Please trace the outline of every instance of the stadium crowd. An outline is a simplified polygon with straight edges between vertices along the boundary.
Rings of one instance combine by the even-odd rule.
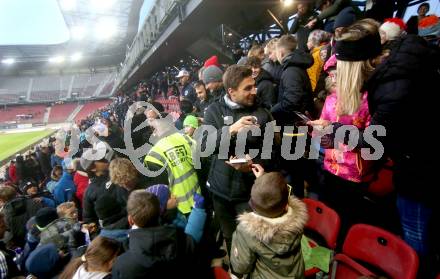
[[[77,124],[78,134],[74,128],[64,129],[10,162],[0,189],[0,279],[27,276],[34,278],[174,278],[181,276],[195,278],[213,278],[212,266],[222,267],[234,278],[303,278],[310,267],[320,267],[321,272],[329,272],[332,252],[327,249],[316,258],[304,235],[309,217],[304,198],[318,200],[337,212],[341,223],[335,247],[326,247],[340,253],[351,226],[362,222],[398,234],[419,256],[418,278],[435,278],[439,271],[438,206],[439,187],[435,186],[437,147],[424,143],[435,119],[436,103],[428,97],[438,85],[440,24],[437,16],[428,14],[430,5],[421,4],[417,15],[406,24],[400,19],[383,16],[384,10],[374,10],[365,16],[347,0],[323,0],[315,7],[306,3],[298,3],[298,12],[289,34],[252,47],[235,65],[222,65],[214,55],[203,66],[181,69],[177,74],[170,68],[139,84],[132,94],[119,93],[112,104],[99,110]],[[375,135],[385,151],[380,160],[363,160],[361,148],[371,148],[364,131],[371,125],[382,125],[387,135]],[[264,137],[246,133],[250,129],[259,127],[263,136],[273,121],[282,128],[273,136],[269,158],[261,153],[250,159],[251,150],[262,149]],[[288,160],[281,150],[286,138],[293,151],[302,136],[307,139],[306,153],[297,160]],[[338,129],[347,126],[358,129],[357,148],[349,148],[349,135],[341,141],[335,140]],[[212,155],[201,159],[201,168],[196,167],[192,155],[196,146],[213,149]],[[169,111],[162,101],[170,98],[178,100],[180,115],[173,115],[174,124],[167,115]],[[213,140],[197,130],[202,125],[212,125],[218,133]],[[333,127],[317,146],[314,142],[316,130]],[[398,278],[391,272],[375,270],[377,275],[365,278]],[[240,157],[236,150],[240,139],[246,139],[245,156]],[[126,133],[131,136],[135,159],[127,151]],[[386,183],[383,173],[392,171],[393,183]],[[135,101],[148,101],[152,106],[136,106]],[[301,133],[298,127],[309,125],[309,133]],[[156,173],[152,176],[142,172],[144,168]],[[315,151],[319,153],[318,160],[309,155]],[[314,239],[321,246],[328,246],[324,242]],[[79,148],[74,148],[77,135]]]

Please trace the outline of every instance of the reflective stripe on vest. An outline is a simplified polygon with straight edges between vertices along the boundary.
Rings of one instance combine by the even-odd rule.
[[[162,166],[166,165],[168,176],[169,186],[172,194],[177,197],[178,205],[178,209],[185,214],[190,212],[194,204],[193,195],[200,192],[197,175],[192,162],[191,140],[183,135],[176,133],[163,138],[156,143],[145,158],[144,163],[150,162]]]

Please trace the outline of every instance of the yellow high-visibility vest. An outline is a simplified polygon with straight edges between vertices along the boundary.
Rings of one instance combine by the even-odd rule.
[[[151,149],[145,158],[144,163],[150,162],[161,166],[165,165],[168,173],[168,178],[170,190],[173,195],[177,197],[178,204],[177,206],[178,210],[185,214],[189,213],[194,205],[194,201],[193,197],[195,193],[200,193],[200,189],[197,174],[193,164],[191,146],[193,141],[189,137],[176,132],[159,140]]]

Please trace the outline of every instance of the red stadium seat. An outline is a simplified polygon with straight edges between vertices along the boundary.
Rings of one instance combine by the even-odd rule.
[[[357,261],[365,263],[384,272],[389,277],[395,279],[412,279],[416,278],[419,262],[416,252],[399,237],[387,231],[373,226],[362,224],[357,224],[350,229],[344,242],[342,254],[338,254],[334,258],[331,274],[331,278],[341,278],[345,279],[358,278],[361,276],[372,276],[375,274]]]
[[[336,243],[341,223],[340,218],[337,212],[327,206],[323,203],[315,200],[305,198],[303,200],[306,205],[308,209],[309,219],[305,227],[308,229],[317,233],[324,238],[329,249],[336,249]]]
[[[309,218],[305,228],[318,234],[325,240],[327,248],[334,249],[336,248],[336,243],[338,236],[340,228],[340,218],[336,211],[328,207],[324,203],[314,200],[305,198],[303,200],[307,207],[308,211]],[[313,268],[306,270],[305,275],[307,277],[313,276],[320,271],[318,268]],[[310,243],[313,248],[315,245],[314,243]]]

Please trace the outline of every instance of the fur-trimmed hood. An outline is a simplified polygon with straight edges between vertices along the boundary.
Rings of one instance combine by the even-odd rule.
[[[307,221],[308,217],[306,205],[301,201],[294,197],[289,197],[289,207],[287,213],[277,218],[268,218],[252,212],[241,214],[238,218],[240,227],[248,234],[254,237],[259,241],[268,244],[272,242],[278,242],[274,238],[282,237],[284,243],[289,237],[285,238],[284,235],[301,234]],[[289,238],[293,241],[293,237]]]

